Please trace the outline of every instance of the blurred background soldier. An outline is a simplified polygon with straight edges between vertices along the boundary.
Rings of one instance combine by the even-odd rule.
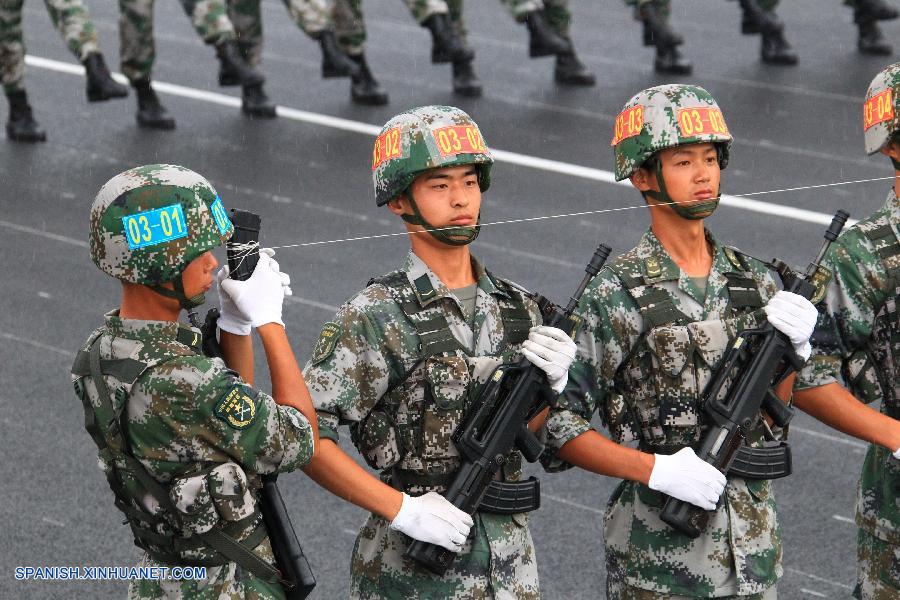
[[[362,0],[334,0],[334,10],[333,15],[335,28],[340,48],[359,68],[357,73],[351,76],[351,99],[354,103],[374,106],[387,104],[390,99],[371,72],[364,53],[365,49],[366,33],[364,18],[362,10]]]
[[[336,39],[334,19],[334,10],[335,0],[283,0],[288,11],[298,27],[302,30],[311,38],[319,42],[322,54],[322,78],[348,77],[358,74],[360,68],[340,48]]]
[[[626,5],[633,6],[635,18],[643,23],[643,45],[656,47],[656,55],[654,61],[654,68],[656,72],[666,74],[684,75],[692,73],[692,65],[690,61],[683,57],[677,47],[683,43],[683,37],[669,27],[670,6],[669,0],[625,0]]]
[[[182,0],[182,4],[188,13],[197,32],[206,43],[214,46],[220,63],[219,79],[220,85],[243,85],[242,111],[251,116],[274,116],[274,107],[269,102],[262,88],[264,77],[253,68],[259,61],[259,54],[248,53],[246,39],[261,39],[261,27],[254,23],[251,10],[244,11],[250,15],[233,25],[223,2],[219,0]],[[142,127],[158,129],[175,129],[175,121],[161,104],[150,83],[155,54],[155,45],[153,33],[153,16],[154,0],[119,0],[120,18],[120,54],[122,71],[135,89],[138,103],[137,122]],[[258,4],[256,14],[258,24]]]
[[[890,55],[893,51],[892,45],[886,41],[877,22],[883,20],[892,20],[898,18],[898,11],[883,0],[845,0],[845,4],[854,9],[854,22],[858,28],[858,38],[857,45],[860,52],[864,54],[877,55]]]
[[[739,0],[742,11],[741,33],[745,35],[761,34],[761,59],[764,63],[776,65],[796,65],[799,58],[783,35],[784,24],[774,12],[779,0]]]
[[[0,6],[0,68],[2,72],[2,81],[10,108],[6,129],[8,138],[14,141],[33,142],[46,141],[46,133],[35,120],[24,88],[25,54],[22,25],[23,0],[4,0]],[[100,50],[95,28],[87,9],[80,0],[45,0],[45,4],[53,23],[66,42],[70,50],[85,67],[87,80],[86,91],[88,101],[94,102],[127,96],[127,88],[117,83],[112,79]]]

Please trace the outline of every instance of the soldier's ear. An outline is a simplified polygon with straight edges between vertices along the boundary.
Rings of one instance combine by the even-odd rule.
[[[407,212],[407,202],[405,194],[401,194],[389,201],[387,205],[388,209],[393,213],[397,215],[403,214]]]
[[[630,180],[634,187],[643,193],[651,189],[650,182],[650,174],[649,170],[642,166],[641,166],[631,175]]]
[[[883,154],[893,159],[895,162],[900,161],[900,138],[895,136],[889,140],[889,142],[880,150]]]

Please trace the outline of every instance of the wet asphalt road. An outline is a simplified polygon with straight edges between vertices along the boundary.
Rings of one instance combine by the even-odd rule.
[[[134,126],[133,99],[90,105],[83,100],[83,77],[65,71],[75,65],[38,2],[28,2],[25,13],[26,41],[33,60],[26,79],[32,104],[51,141],[33,147],[0,141],[0,255],[7,272],[0,296],[0,470],[0,521],[4,530],[0,564],[0,598],[116,598],[125,596],[125,582],[14,582],[15,566],[127,566],[139,557],[100,471],[67,375],[73,353],[117,300],[117,284],[94,269],[86,250],[88,208],[98,188],[113,175],[138,163],[165,162],[187,165],[210,178],[228,205],[262,214],[264,245],[281,246],[403,231],[399,221],[374,205],[370,179],[371,131],[403,108],[430,103],[457,104],[476,117],[490,146],[502,150],[484,206],[485,222],[640,206],[640,197],[630,188],[610,184],[612,119],[627,99],[643,87],[671,81],[699,82],[717,97],[736,140],[731,165],[722,177],[726,192],[736,195],[890,176],[887,160],[863,155],[860,103],[871,77],[892,60],[859,56],[849,11],[837,1],[794,0],[780,11],[802,63],[794,68],[767,67],[758,62],[758,39],[740,36],[736,2],[677,1],[672,22],[688,39],[683,51],[695,62],[695,76],[676,80],[655,76],[631,14],[616,2],[573,1],[573,35],[582,58],[599,77],[596,89],[557,89],[552,83],[552,59],[528,60],[526,35],[494,1],[469,2],[466,11],[486,95],[478,100],[455,98],[450,91],[449,67],[429,64],[429,35],[413,23],[397,0],[369,0],[366,5],[370,30],[369,63],[392,97],[390,106],[372,109],[351,105],[346,80],[320,80],[317,46],[293,27],[280,3],[265,1],[267,91],[286,110],[275,122],[248,121],[233,107],[235,88],[217,88],[214,53],[197,39],[176,2],[157,3],[157,81],[173,84],[161,96],[179,123],[175,132],[145,132]],[[800,415],[793,432],[796,475],[776,484],[785,544],[781,598],[848,597],[855,573],[854,495],[865,446]],[[633,245],[647,225],[647,214],[639,209],[486,227],[473,249],[495,272],[561,301],[572,292],[593,249],[602,241],[621,253]],[[602,510],[615,482],[581,472],[542,476],[544,507],[531,519],[545,598],[603,598]],[[403,236],[279,250],[279,262],[293,277],[294,299],[284,308],[288,331],[300,360],[308,359],[321,324],[372,276],[394,269],[408,249]],[[314,598],[344,598],[351,548],[363,511],[330,496],[301,475],[282,477],[282,488],[319,582]],[[804,265],[819,247],[822,225],[788,216],[724,205],[709,223],[718,236],[758,256]],[[826,215],[841,207],[860,218],[883,204],[888,181],[756,195],[753,199]],[[115,5],[89,1],[109,64],[118,65]],[[888,23],[884,32],[896,39],[899,25]]]

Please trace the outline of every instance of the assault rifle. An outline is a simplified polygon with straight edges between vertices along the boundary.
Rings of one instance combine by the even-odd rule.
[[[723,473],[750,479],[773,479],[789,475],[792,471],[790,448],[786,442],[766,441],[761,449],[744,446],[744,440],[763,418],[761,411],[765,412],[778,427],[786,427],[793,415],[793,410],[780,400],[773,389],[792,372],[801,368],[804,361],[794,352],[790,339],[767,322],[761,328],[742,331],[730,345],[700,397],[710,427],[701,438],[697,455]],[[805,274],[800,274],[778,259],[766,264],[778,273],[785,290],[811,299],[816,290],[813,281],[822,268],[820,264],[832,242],[837,238],[849,215],[838,210],[824,236],[825,241],[815,261],[810,264]],[[669,496],[659,517],[679,532],[694,538],[700,535],[708,523],[709,512],[687,502]]]
[[[287,600],[304,600],[316,585],[315,577],[299,543],[277,483],[277,474],[262,475],[263,486],[260,495],[260,508],[276,561]],[[230,278],[243,281],[249,279],[258,261],[258,248],[250,248],[246,245],[258,242],[261,220],[259,216],[247,211],[232,209],[231,216],[234,232],[227,249]],[[222,352],[216,337],[219,310],[214,308],[209,310],[202,326],[197,322],[195,313],[190,315],[193,324],[202,330],[202,348],[205,355],[222,358]]]
[[[527,427],[529,421],[547,407],[550,401],[545,373],[524,358],[517,363],[501,365],[494,370],[476,400],[452,435],[452,439],[460,454],[460,466],[444,495],[453,505],[471,515],[490,502],[492,512],[511,514],[537,508],[539,504],[539,481],[533,477],[524,482],[500,482],[493,479],[514,448],[518,448],[529,462],[536,462],[545,447]],[[577,321],[572,315],[586,287],[603,266],[611,251],[607,245],[599,245],[586,269],[587,273],[565,309],[561,309],[542,296],[533,296],[542,313],[544,324],[562,329],[574,337]],[[414,540],[405,554],[436,574],[443,575],[457,555],[441,546]]]

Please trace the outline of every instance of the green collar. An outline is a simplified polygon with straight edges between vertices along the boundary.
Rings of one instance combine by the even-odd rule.
[[[129,319],[119,318],[119,310],[117,309],[105,314],[106,331],[113,336],[145,342],[160,343],[158,342],[177,341],[199,352],[201,338],[201,332],[197,329],[177,322],[167,321]]]
[[[410,251],[407,256],[402,270],[406,275],[416,293],[418,301],[423,307],[440,298],[448,298],[458,303],[457,298],[449,289],[415,253]],[[497,286],[480,261],[472,255],[472,265],[477,282],[478,288],[489,294],[510,297],[507,293]]]

